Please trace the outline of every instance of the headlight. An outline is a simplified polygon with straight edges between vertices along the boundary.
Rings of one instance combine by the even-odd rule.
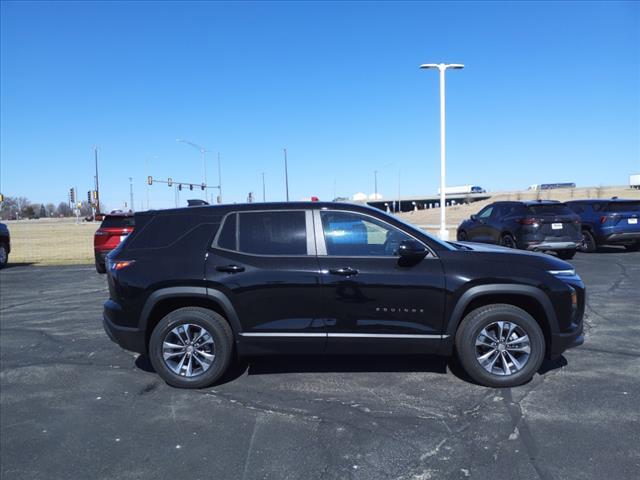
[[[547,272],[554,276],[561,277],[571,277],[576,276],[576,274],[575,269],[567,269],[565,270],[550,270]]]

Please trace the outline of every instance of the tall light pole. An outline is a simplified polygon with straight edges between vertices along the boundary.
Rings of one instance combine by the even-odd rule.
[[[219,183],[218,187],[219,193],[217,200],[217,203],[221,203],[223,202],[222,197],[222,188],[221,171],[220,152],[217,153],[218,167]]]
[[[378,170],[374,170],[374,200],[377,200],[378,198],[377,177]]]
[[[286,196],[286,200],[288,203],[289,199],[289,195],[288,176],[287,153],[287,149],[285,148],[284,148],[284,156],[285,176]]]
[[[180,143],[184,143],[193,147],[199,150],[201,156],[203,168],[203,183],[206,187],[207,184],[206,162],[205,158],[206,150],[205,148],[197,144],[187,140],[183,139],[176,139],[176,141]],[[203,191],[204,196],[206,202],[207,198],[207,192],[206,188]]]
[[[448,69],[460,69],[464,68],[464,64],[447,64],[442,63],[438,64],[421,64],[420,69],[438,69],[440,80],[440,121],[441,133],[440,137],[441,145],[441,168],[440,191],[440,237],[443,241],[448,239],[448,231],[446,227],[445,204],[446,206],[445,189],[446,151],[445,118],[445,71]]]
[[[263,198],[263,202],[266,202],[266,197],[265,180],[265,174],[266,173],[262,172],[262,188]]]
[[[133,178],[131,177],[129,177],[130,187],[130,209],[133,213],[135,210],[134,203],[133,184]]]
[[[98,164],[98,147],[94,145],[93,150],[94,148],[95,170],[95,186],[96,196],[95,200],[96,206],[96,214],[100,214],[100,194],[99,187]]]

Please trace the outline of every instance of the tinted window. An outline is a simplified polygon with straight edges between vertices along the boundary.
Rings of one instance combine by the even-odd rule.
[[[604,211],[609,212],[619,213],[626,212],[640,212],[640,201],[628,201],[626,202],[612,202],[607,205],[604,209]]]
[[[234,213],[229,215],[226,219],[217,242],[218,247],[230,250],[237,250],[236,224],[237,226],[237,214]]]
[[[244,212],[239,214],[239,250],[245,253],[269,255],[307,255],[307,247],[305,211],[273,211],[271,212]]]
[[[107,215],[104,219],[101,224],[101,228],[133,228],[135,225],[135,216],[111,216]]]
[[[373,218],[347,212],[338,212],[322,211],[321,215],[327,251],[327,255],[344,256],[395,256],[401,241],[413,239],[408,235],[393,227]]]
[[[539,205],[532,205],[528,206],[527,211],[528,214],[539,215],[551,214],[556,215],[573,215],[573,212],[564,204],[541,204]]]
[[[579,214],[584,212],[584,208],[583,205],[579,204],[568,204],[569,208],[574,212]]]

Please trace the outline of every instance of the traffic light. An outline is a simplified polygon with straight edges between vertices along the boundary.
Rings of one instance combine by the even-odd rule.
[[[87,194],[87,200],[90,205],[92,203],[91,192],[92,191],[88,191]]]
[[[173,183],[172,179],[170,176],[168,179],[168,183],[167,181],[169,187],[171,187]]]
[[[95,189],[93,192],[93,196],[94,200],[97,200],[98,198],[98,193]]]
[[[179,184],[178,186],[178,190],[181,191],[182,189],[182,184]]]
[[[74,188],[70,188],[70,203],[75,203],[75,190]]]
[[[79,210],[82,206],[81,202],[77,202],[76,206]]]
[[[0,201],[1,203],[4,199],[3,193],[2,195],[0,192]]]
[[[205,185],[203,182],[201,185],[201,190],[205,190]]]
[[[147,181],[148,185],[152,185],[153,183],[153,181],[152,176],[148,176],[147,179]]]
[[[190,190],[193,190],[193,184],[190,184],[189,186]]]

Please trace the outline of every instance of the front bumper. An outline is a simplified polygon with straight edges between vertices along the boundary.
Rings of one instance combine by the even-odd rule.
[[[578,248],[578,243],[571,241],[563,241],[559,242],[553,241],[544,241],[540,242],[526,242],[524,246],[526,250],[534,251],[535,250],[545,250],[549,251],[554,250],[574,250]]]
[[[560,333],[552,334],[551,343],[550,357],[553,358],[558,356],[568,349],[582,345],[585,340],[582,327],[573,332],[569,333]]]
[[[124,349],[140,353],[146,353],[146,340],[145,331],[137,328],[121,326],[115,323],[112,318],[117,313],[119,306],[114,302],[110,300],[105,302],[103,314],[103,326],[110,339]]]

